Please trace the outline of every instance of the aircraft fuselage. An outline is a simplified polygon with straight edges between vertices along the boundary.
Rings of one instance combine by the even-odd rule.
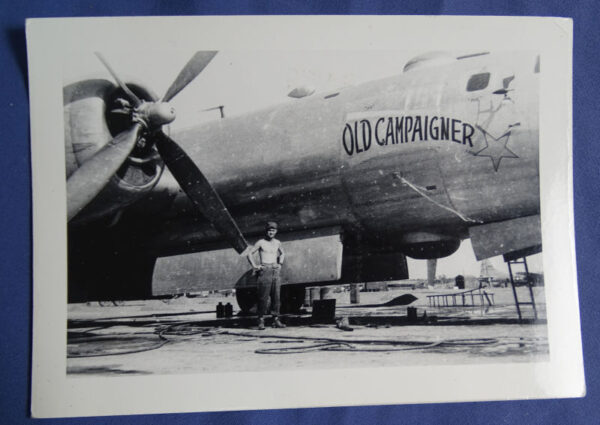
[[[339,226],[349,227],[372,237],[405,243],[417,232],[428,232],[464,238],[470,225],[539,214],[538,130],[538,76],[535,54],[518,53],[483,56],[455,61],[449,65],[413,70],[385,79],[312,96],[242,116],[222,119],[172,135],[208,177],[246,236],[261,234],[265,220],[278,220],[283,232]],[[219,235],[206,223],[196,218],[185,194],[177,190],[175,182],[165,174],[152,195],[153,202],[160,198],[167,207],[160,215],[167,218],[156,244],[166,251],[177,252],[178,246],[201,247],[204,243],[220,239]],[[135,210],[158,214],[141,201]]]
[[[244,236],[250,241],[263,235],[265,221],[278,221],[280,239],[298,242],[288,262],[289,283],[358,282],[408,278],[405,255],[417,258],[437,259],[454,253],[463,238],[479,235],[479,259],[542,244],[539,228],[539,57],[524,52],[482,55],[433,63],[411,61],[404,72],[392,77],[307,97],[244,115],[224,118],[171,134],[219,194]],[[223,237],[202,217],[170,173],[162,170],[160,158],[145,163],[129,161],[69,226],[69,300],[128,299],[199,289],[229,289],[249,265],[232,251]],[[67,150],[67,174],[131,124],[126,116],[117,129],[103,114],[118,94],[108,80],[90,80],[67,87],[65,146]],[[181,282],[170,273],[154,276],[157,258],[207,250],[210,258],[192,260],[194,274],[188,277],[188,266],[174,257],[173,273],[182,273]],[[302,302],[303,286],[298,284],[299,291],[289,290]],[[315,240],[301,245],[304,238]]]

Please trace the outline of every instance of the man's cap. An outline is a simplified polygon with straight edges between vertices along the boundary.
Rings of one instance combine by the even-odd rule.
[[[273,229],[277,230],[278,226],[276,222],[274,221],[268,221],[265,226],[267,230],[272,229]]]

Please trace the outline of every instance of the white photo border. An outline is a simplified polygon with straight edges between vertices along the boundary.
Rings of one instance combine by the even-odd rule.
[[[34,292],[32,382],[32,414],[36,417],[54,417],[338,406],[571,397],[584,396],[585,390],[576,281],[572,175],[572,20],[561,18],[382,16],[320,16],[220,17],[176,17],[35,19],[27,21],[32,147]],[[122,50],[124,39],[129,45],[150,46],[155,50],[178,48],[191,51],[235,49],[292,50],[478,50],[495,51],[528,50],[541,52],[540,113],[540,178],[544,268],[550,354],[550,360],[536,363],[369,368],[322,371],[315,370],[127,377],[67,377],[66,358],[67,288],[66,197],[62,93],[63,85],[61,56],[75,52]],[[400,383],[417,381],[419,385],[404,385]]]

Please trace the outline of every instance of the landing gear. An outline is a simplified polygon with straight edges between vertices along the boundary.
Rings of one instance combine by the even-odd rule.
[[[297,313],[303,305],[305,288],[301,285],[283,285],[281,288],[281,313]],[[257,295],[257,291],[256,287],[238,287],[236,290],[236,299],[242,313],[247,315],[256,313]]]
[[[256,314],[257,294],[257,287],[240,287],[236,289],[236,298],[237,302],[242,314],[245,315]]]

